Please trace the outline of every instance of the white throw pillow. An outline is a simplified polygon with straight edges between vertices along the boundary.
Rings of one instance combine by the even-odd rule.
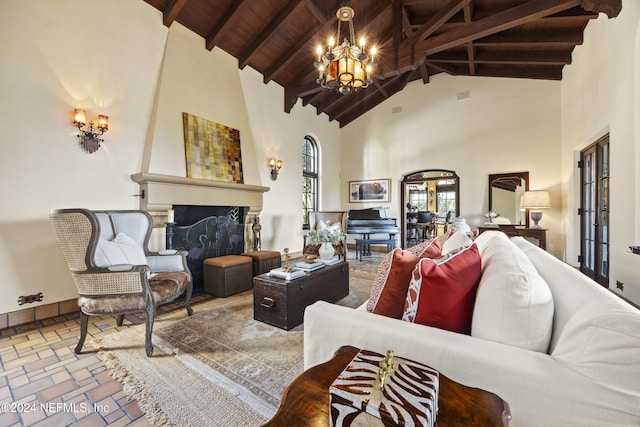
[[[548,351],[552,331],[554,307],[552,294],[547,284],[524,253],[502,233],[497,233],[484,245],[479,245],[483,269],[482,276],[478,287],[473,315],[471,335],[476,337],[544,353]]]
[[[335,230],[340,231],[342,231],[342,228],[340,222],[336,222],[332,224],[331,224],[330,220],[325,221],[319,221],[316,226],[316,231],[321,231],[327,229],[331,231]]]
[[[469,236],[467,232],[463,230],[460,230],[453,233],[444,243],[442,247],[442,254],[443,256],[453,252],[461,248],[466,247],[472,244],[473,240]]]
[[[104,239],[99,239],[95,254],[95,263],[97,267],[110,267],[114,265],[147,265],[147,261],[142,247],[132,239],[123,233],[118,233],[115,238],[111,241]]]

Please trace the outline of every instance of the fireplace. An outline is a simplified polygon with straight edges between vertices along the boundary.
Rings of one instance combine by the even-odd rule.
[[[198,235],[189,251],[191,258],[198,254],[195,248],[203,248],[203,252],[215,256],[225,255],[224,250],[230,250],[234,253],[240,253],[251,250],[254,238],[252,227],[262,210],[263,202],[263,193],[269,190],[269,187],[189,178],[143,172],[131,175],[132,180],[139,184],[140,209],[146,210],[152,215],[155,230],[165,231],[168,211],[174,209],[174,217],[178,227],[192,225],[212,216],[217,219],[207,219],[196,227],[207,229],[207,233]],[[226,223],[228,233],[229,227],[234,229],[233,235],[215,239],[225,243],[219,243],[227,249],[223,249],[212,243],[208,236],[212,229],[219,230],[220,223]],[[172,245],[178,245],[182,238],[173,234]],[[189,209],[190,213],[183,213],[179,207],[196,207],[200,209]],[[196,285],[196,269],[193,269],[194,289],[202,284]],[[237,221],[229,221],[229,215],[237,219]],[[197,229],[190,233],[197,234]],[[162,241],[166,240],[163,232]],[[233,213],[228,209],[236,209]],[[206,243],[201,243],[201,237]]]
[[[173,207],[175,218],[173,223],[167,223],[166,244],[167,249],[183,250],[187,252],[187,263],[192,275],[194,293],[200,293],[203,289],[203,263],[204,259],[227,255],[237,255],[245,251],[244,232],[245,217],[249,209],[248,207],[229,206],[209,206],[175,205]]]

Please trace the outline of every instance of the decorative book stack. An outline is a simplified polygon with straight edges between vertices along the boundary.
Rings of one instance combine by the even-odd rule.
[[[347,366],[330,387],[330,424],[335,427],[350,426],[435,426],[438,406],[439,380],[439,372],[423,364],[400,358],[386,357],[376,352],[361,350]],[[381,378],[383,386],[381,390]]]
[[[334,257],[328,260],[326,260],[318,259],[318,261],[323,263],[325,265],[333,265],[337,264],[341,262],[340,258],[338,256],[334,256]]]
[[[321,260],[317,260],[312,263],[302,262],[298,262],[294,265],[296,269],[300,269],[306,271],[313,271],[324,267],[325,263]]]
[[[305,276],[307,274],[304,270],[298,269],[294,269],[289,272],[285,271],[282,267],[280,268],[272,269],[268,274],[272,277],[283,279],[289,281]]]

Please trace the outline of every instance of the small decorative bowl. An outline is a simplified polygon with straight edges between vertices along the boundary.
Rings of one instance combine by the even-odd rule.
[[[312,263],[317,259],[317,255],[311,254],[303,254],[302,257],[303,261],[307,263]]]

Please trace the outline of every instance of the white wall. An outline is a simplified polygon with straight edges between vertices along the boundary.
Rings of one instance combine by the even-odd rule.
[[[142,171],[186,176],[184,157],[181,113],[185,111],[240,129],[245,183],[272,187],[265,195],[262,219],[263,249],[302,249],[300,182],[302,140],[307,132],[315,135],[323,150],[323,201],[329,208],[338,208],[341,202],[332,189],[338,186],[340,158],[338,124],[316,115],[314,109],[297,105],[289,116],[283,112],[283,89],[274,83],[263,85],[261,75],[248,68],[240,72],[236,60],[218,49],[206,51],[203,40],[175,23],[168,29],[162,25],[162,13],[142,1],[118,0],[31,0],[1,0],[0,5],[0,138],[0,193],[3,202],[0,211],[0,313],[76,298],[77,292],[49,225],[49,210],[64,207],[85,207],[93,209],[136,209],[138,188],[129,175]],[[79,146],[71,121],[73,108],[85,108],[89,120],[102,113],[110,116],[110,129],[104,136],[105,142],[97,152],[88,155]],[[285,161],[278,181],[271,182],[265,162],[272,155]],[[44,292],[44,302],[18,307],[18,296]]]
[[[139,166],[167,29],[158,24],[159,17],[143,2],[86,0],[34,1],[5,0],[0,3],[0,54],[3,63],[0,69],[0,192],[2,199],[0,213],[0,287],[3,297],[0,301],[0,313],[34,306],[17,306],[18,296],[44,292],[44,304],[78,297],[75,287],[49,225],[48,214],[51,209],[63,207],[112,208],[137,208],[137,200],[133,196],[139,187],[128,178]],[[71,125],[73,108],[86,109],[88,121],[102,114],[110,115],[110,129],[100,150],[88,155],[79,146],[75,128]]]
[[[411,82],[404,91],[395,95],[344,128],[342,132],[344,189],[349,180],[391,178],[393,190],[387,216],[400,218],[400,182],[407,173],[425,169],[447,169],[456,171],[460,178],[460,213],[473,228],[485,222],[484,214],[488,211],[488,174],[528,171],[531,190],[550,190],[553,208],[545,210],[541,225],[549,229],[547,249],[557,255],[563,252],[563,240],[559,223],[561,194],[559,169],[560,117],[560,82],[472,77],[454,77],[440,74],[432,77],[431,82],[425,85],[420,81]],[[348,204],[346,190],[343,195],[343,203],[351,209],[367,207],[366,204]],[[457,93],[469,90],[470,98],[457,100]],[[402,113],[392,114],[393,107],[402,107]]]
[[[572,64],[564,68],[561,94],[562,116],[561,175],[563,198],[563,232],[567,235],[566,261],[574,265],[578,265],[577,258],[580,251],[580,230],[577,209],[580,205],[580,175],[577,166],[580,151],[608,132],[610,136],[611,173],[610,212],[610,288],[635,302],[640,303],[640,257],[630,253],[628,246],[640,244],[640,133],[638,128],[640,121],[640,6],[637,1],[624,0],[621,14],[616,19],[607,19],[602,15],[587,26],[583,45],[574,50]],[[617,281],[624,283],[624,292],[616,288]]]

